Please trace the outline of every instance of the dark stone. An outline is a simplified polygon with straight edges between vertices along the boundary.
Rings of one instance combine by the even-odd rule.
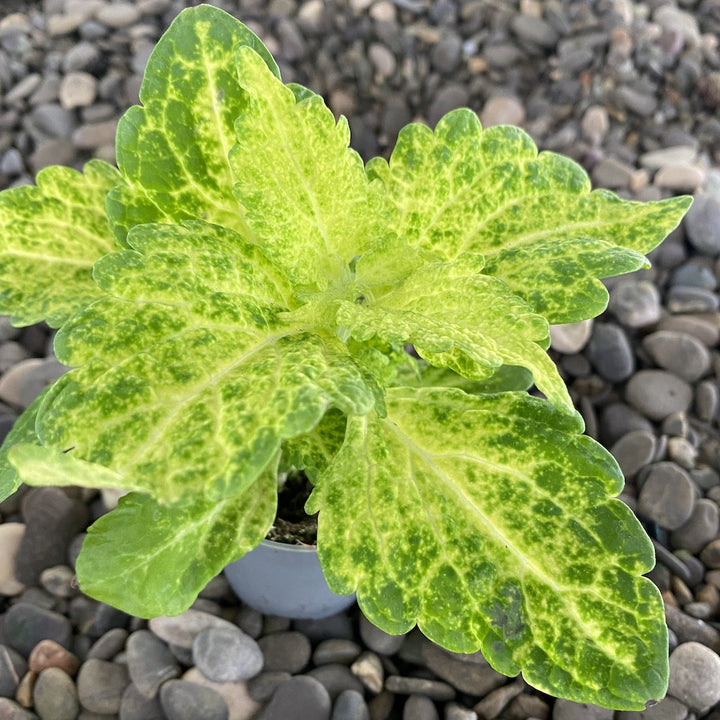
[[[53,640],[63,647],[69,650],[72,646],[72,626],[69,620],[62,615],[27,602],[20,602],[8,609],[4,619],[4,634],[7,643],[25,657],[28,657],[33,648],[43,639]]]
[[[22,513],[25,521],[26,529],[20,544],[16,561],[16,578],[27,585],[38,585],[43,569],[66,563],[67,549],[72,539],[88,525],[88,512],[86,504],[80,500],[70,499],[60,488],[48,487],[46,488],[33,488],[25,497],[22,504]]]

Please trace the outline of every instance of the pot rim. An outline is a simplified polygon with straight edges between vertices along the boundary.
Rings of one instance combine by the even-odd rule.
[[[308,546],[306,545],[293,545],[286,543],[282,543],[264,538],[259,545],[264,545],[270,548],[287,550],[292,552],[317,553],[317,545]]]

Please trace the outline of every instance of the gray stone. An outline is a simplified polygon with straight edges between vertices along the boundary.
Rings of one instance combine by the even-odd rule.
[[[643,340],[643,346],[649,353],[658,366],[673,373],[691,383],[698,380],[709,372],[711,365],[711,356],[706,347],[698,340],[691,335],[677,331],[659,331],[646,336]]]
[[[5,720],[38,720],[38,716],[35,714],[26,710],[21,706],[9,698],[0,697],[0,719]]]
[[[38,73],[31,73],[23,78],[6,93],[5,97],[5,101],[8,105],[17,103],[23,100],[32,94],[41,83],[41,75]]]
[[[519,39],[546,48],[551,48],[555,46],[558,40],[558,33],[550,24],[539,18],[528,15],[518,14],[513,16],[511,23],[511,28]]]
[[[125,628],[113,628],[102,635],[89,649],[86,658],[87,659],[93,658],[103,660],[111,660],[125,648],[128,632]]]
[[[254,719],[261,708],[261,704],[252,699],[249,694],[247,683],[243,682],[227,683],[219,683],[206,679],[198,669],[193,667],[183,674],[183,680],[214,690],[224,699],[228,709],[229,720],[247,720]]]
[[[675,375],[663,370],[641,370],[631,377],[626,387],[626,398],[630,404],[651,420],[660,421],[675,412],[684,412],[689,408],[692,401],[692,387],[685,381]]]
[[[718,282],[714,272],[711,268],[698,262],[691,261],[682,265],[675,270],[672,275],[672,285],[683,285],[695,287],[700,287],[711,291],[717,288]]]
[[[666,696],[661,701],[645,710],[639,711],[619,711],[616,715],[616,720],[685,720],[688,714],[688,709],[684,704],[672,697]]]
[[[81,704],[86,710],[102,714],[111,714],[119,712],[122,698],[125,691],[130,682],[130,677],[126,666],[93,658],[85,661],[81,667],[77,677],[78,696]]]
[[[666,294],[665,302],[668,310],[673,313],[701,313],[716,311],[720,305],[720,301],[717,294],[703,288],[688,286],[675,285],[670,288]]]
[[[66,109],[55,103],[48,103],[38,105],[33,109],[30,115],[30,119],[37,129],[46,135],[52,138],[69,138],[77,127],[78,123],[74,113],[70,110]]]
[[[280,42],[280,51],[279,55],[287,61],[292,62],[300,60],[305,56],[307,49],[306,43],[295,24],[284,18],[282,18],[275,29]]]
[[[427,116],[428,123],[434,127],[439,120],[447,113],[454,109],[466,106],[468,104],[470,97],[466,88],[462,85],[452,83],[443,86],[431,103],[428,109]]]
[[[403,711],[402,720],[439,720],[439,715],[433,701],[428,697],[421,695],[413,694],[408,697],[403,706]]]
[[[14,697],[18,685],[21,679],[26,673],[28,668],[26,660],[15,650],[11,647],[4,645],[0,645],[0,697]]]
[[[249,680],[247,684],[249,697],[258,702],[266,702],[271,699],[278,687],[292,677],[289,672],[263,672]]]
[[[92,74],[99,69],[101,60],[101,52],[93,43],[86,41],[81,41],[75,45],[65,54],[62,65],[62,69],[66,73],[77,71],[86,71]]]
[[[131,634],[127,639],[126,650],[127,667],[132,681],[140,693],[149,698],[155,697],[161,685],[166,681],[180,676],[180,667],[168,647],[158,637],[148,630],[140,630]]]
[[[392,76],[396,72],[397,63],[395,58],[391,51],[384,45],[380,43],[374,42],[368,48],[368,58],[377,72],[383,77],[387,78]]]
[[[720,652],[720,632],[710,625],[702,620],[694,618],[688,615],[681,610],[670,605],[665,605],[665,612],[668,627],[673,631],[680,643],[693,641],[698,642],[708,647],[715,652]]]
[[[391,635],[376,627],[361,614],[359,626],[360,634],[363,641],[368,648],[381,655],[392,655],[400,648],[406,636],[404,635]]]
[[[264,662],[263,653],[257,642],[237,627],[233,630],[208,627],[201,631],[195,638],[193,645],[193,659],[199,671],[208,679],[217,682],[236,682],[249,679],[262,671]],[[309,659],[310,649],[309,641],[301,633],[297,633],[307,644],[307,655]],[[303,667],[308,662],[306,657]],[[285,644],[286,649],[290,643]]]
[[[449,652],[429,641],[424,641],[422,645],[422,657],[427,667],[439,678],[449,683],[459,691],[478,696],[482,696],[507,682],[507,677],[495,671],[479,653],[468,655]]]
[[[617,283],[610,292],[610,298],[608,308],[623,326],[631,328],[641,328],[656,323],[661,317],[661,306],[659,293],[655,285],[647,281],[629,280],[624,280]]]
[[[55,667],[49,667],[38,674],[33,690],[33,697],[34,707],[41,720],[76,720],[79,710],[78,694],[74,682],[63,670]]]
[[[30,155],[29,162],[30,167],[34,173],[38,173],[42,169],[51,165],[64,165],[68,166],[72,165],[75,158],[75,148],[69,139],[52,139],[41,141],[37,146],[34,152]]]
[[[302,671],[309,661],[312,652],[310,643],[307,637],[301,633],[296,631],[274,633],[263,637],[257,642],[264,658],[264,669],[268,671],[285,671],[293,674]],[[258,673],[262,665],[256,669]]]
[[[370,720],[370,716],[368,707],[361,693],[353,690],[344,690],[337,698],[334,704],[331,720]]]
[[[657,101],[654,95],[647,92],[641,91],[629,85],[623,85],[616,90],[615,97],[617,101],[623,107],[631,112],[643,117],[647,117],[653,114],[657,107]]]
[[[554,704],[553,711],[553,720],[613,720],[614,715],[614,711],[594,705],[585,703],[577,703],[569,700],[561,699],[557,699]]]
[[[686,522],[672,533],[671,540],[675,548],[683,548],[694,554],[699,553],[706,544],[716,537],[720,526],[720,522],[717,503],[704,497],[695,502],[691,515]]]
[[[707,423],[712,422],[718,413],[718,407],[720,407],[720,389],[713,380],[704,380],[695,387],[695,411],[699,419]]]
[[[720,657],[706,646],[696,642],[682,643],[671,653],[669,661],[670,671],[668,694],[678,699],[693,710],[701,714],[705,712],[720,701]]]
[[[678,32],[689,46],[695,46],[699,44],[701,39],[697,18],[691,13],[669,5],[665,5],[656,9],[653,14],[653,20],[667,32]]]
[[[159,697],[148,698],[141,693],[135,685],[131,683],[126,688],[121,699],[120,710],[119,715],[121,720],[167,720],[161,706]]]
[[[499,687],[489,693],[479,702],[473,707],[479,716],[485,718],[494,718],[501,714],[507,705],[524,690],[526,686],[523,681],[519,679]]]
[[[358,692],[363,692],[363,685],[360,681],[347,666],[339,664],[327,664],[314,669],[308,672],[306,676],[311,677],[321,683],[328,692],[333,701],[343,690],[354,690]]]
[[[0,160],[0,173],[10,176],[14,176],[21,175],[25,170],[25,166],[22,155],[16,148],[10,147],[5,152]],[[7,369],[8,368],[4,368],[3,372]]]
[[[439,681],[413,677],[407,677],[395,675],[390,675],[386,681],[386,689],[393,693],[402,694],[415,694],[424,695],[432,699],[440,701],[445,701],[454,699],[456,692],[449,684]]]
[[[609,381],[615,383],[622,382],[631,376],[635,369],[635,359],[632,346],[625,331],[616,324],[608,323],[596,323],[586,351],[586,355],[600,376]]]
[[[692,470],[695,464],[697,454],[697,450],[685,437],[672,437],[667,440],[667,451],[669,458],[687,470]]]
[[[631,479],[644,467],[654,459],[657,451],[657,441],[654,433],[644,430],[637,430],[623,436],[612,445],[610,451],[617,461],[626,479]]]
[[[75,146],[80,149],[91,150],[104,146],[114,145],[117,127],[117,119],[112,119],[104,121],[92,123],[86,123],[77,128],[73,133],[72,140]]]
[[[72,626],[68,618],[58,613],[37,606],[28,602],[19,602],[8,609],[4,617],[4,633],[5,642],[26,658],[35,646],[43,639],[50,639],[67,649],[71,647],[72,637]]]
[[[330,720],[331,700],[326,688],[316,679],[306,676],[297,676],[280,685],[268,705],[261,711],[256,720]]]
[[[164,712],[169,720],[197,720],[201,718],[205,720],[228,720],[229,714],[227,704],[221,695],[214,690],[188,681],[173,679],[164,683],[160,690],[160,702]]]
[[[592,169],[592,178],[595,185],[613,189],[628,188],[634,173],[634,168],[614,157],[608,157],[600,160]]]
[[[720,328],[711,321],[704,317],[700,316],[685,314],[677,314],[675,315],[669,315],[661,319],[657,326],[657,330],[679,331],[684,332],[694,337],[699,340],[707,347],[714,347],[720,340]]]
[[[615,402],[608,405],[604,408],[601,417],[601,432],[608,447],[628,433],[640,430],[652,433],[653,429],[652,423],[635,410],[624,403]]]
[[[214,627],[232,632],[238,626],[212,614],[192,609],[190,609],[179,615],[170,617],[166,616],[150,619],[149,628],[152,632],[166,642],[187,649],[191,649],[195,638],[200,631],[208,627]]]
[[[473,710],[461,706],[454,702],[446,703],[445,710],[445,715],[444,720],[478,720],[478,714]]]
[[[691,145],[682,145],[664,148],[644,153],[640,156],[639,161],[642,166],[651,170],[656,170],[669,165],[682,165],[693,163],[697,156],[697,149]]]
[[[714,257],[720,254],[720,193],[706,193],[695,198],[692,206],[684,218],[684,223],[688,238],[691,244],[700,252]]]
[[[102,6],[95,14],[97,21],[111,28],[117,29],[129,26],[137,22],[140,18],[140,12],[134,4],[129,2],[114,2],[111,4]]]
[[[86,504],[78,499],[72,499],[59,488],[48,487],[46,488],[34,488],[24,497],[22,508],[25,521],[25,532],[20,543],[16,564],[16,577],[27,585],[38,585],[42,571],[48,568],[64,564],[67,556],[67,549],[72,539],[88,525],[88,509]]]
[[[638,513],[656,522],[662,527],[669,530],[674,530],[682,526],[692,514],[695,501],[695,488],[692,481],[684,470],[674,463],[670,462],[661,462],[653,465],[641,489],[638,501]]]
[[[361,646],[352,640],[340,639],[329,639],[323,641],[318,645],[313,653],[312,658],[313,664],[317,666],[330,663],[337,663],[348,664],[353,662],[360,654],[362,650]]]
[[[462,40],[455,32],[445,32],[441,37],[438,43],[433,46],[430,53],[430,60],[433,67],[440,72],[444,74],[449,74],[454,72],[460,63],[462,50]]]

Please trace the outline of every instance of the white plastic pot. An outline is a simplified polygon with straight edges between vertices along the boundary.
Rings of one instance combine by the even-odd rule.
[[[355,602],[355,594],[344,596],[333,593],[328,586],[321,569],[316,548],[286,544],[263,540],[259,546],[225,568],[224,572],[229,583],[240,599],[261,613],[299,619],[321,619],[337,613],[347,608]]]

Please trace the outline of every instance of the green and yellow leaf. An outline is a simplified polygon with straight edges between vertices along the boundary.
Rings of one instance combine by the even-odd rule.
[[[179,14],[157,44],[148,61],[140,92],[141,106],[133,106],[121,117],[117,132],[117,163],[128,183],[110,194],[108,210],[117,238],[122,242],[130,228],[137,224],[159,222],[179,223],[188,219],[202,219],[240,231],[245,228],[240,208],[232,193],[234,179],[228,160],[228,154],[235,140],[233,126],[245,103],[245,96],[238,84],[234,64],[235,53],[240,46],[253,48],[270,74],[279,77],[277,65],[263,44],[247,27],[227,13],[209,5],[202,5]]]
[[[394,288],[377,297],[361,295],[353,301],[340,301],[336,323],[358,341],[365,342],[376,336],[393,345],[412,343],[419,355],[434,366],[447,367],[470,380],[486,380],[504,364],[526,367],[533,373],[535,383],[554,405],[573,409],[565,385],[545,350],[548,344],[548,324],[525,301],[509,292],[503,280],[480,272],[482,266],[480,257],[466,254],[454,262],[429,264],[419,269]],[[358,284],[363,285],[362,258],[357,262]]]
[[[360,156],[348,147],[350,130],[344,117],[337,122],[320,97],[308,91],[298,96],[273,75],[255,52],[245,46],[238,49],[237,69],[240,85],[249,98],[235,124],[237,142],[230,153],[230,162],[236,181],[235,194],[242,206],[248,226],[268,257],[285,270],[293,284],[326,287],[347,278],[348,264],[384,231],[381,225],[383,196],[370,188]]]
[[[189,607],[206,584],[226,566],[260,543],[273,523],[276,507],[276,463],[272,463],[258,478],[238,495],[217,501],[206,498],[201,489],[176,504],[162,505],[148,495],[135,493],[120,498],[118,507],[95,522],[89,529],[76,565],[79,584],[83,591],[95,598],[132,615],[144,618],[179,614]]]
[[[54,166],[43,169],[38,173],[35,186],[23,186],[0,192],[0,314],[9,314],[14,325],[28,325],[44,321],[56,328],[74,312],[101,295],[92,278],[92,268],[96,260],[117,247],[105,215],[105,200],[109,191],[122,182],[117,170],[105,162],[93,160],[86,164],[82,174],[68,167]]]
[[[383,179],[400,217],[396,230],[410,242],[449,262],[467,252],[481,253],[487,261],[483,272],[503,279],[514,293],[524,298],[552,324],[572,322],[598,315],[607,305],[607,293],[600,279],[647,267],[646,255],[676,227],[692,201],[686,197],[643,203],[622,200],[606,190],[590,192],[590,181],[584,170],[570,159],[547,151],[539,154],[530,137],[516,126],[496,126],[483,130],[476,115],[468,109],[458,109],[441,118],[434,132],[422,124],[411,124],[401,131],[389,164],[376,158],[367,166],[370,177]]]
[[[320,513],[318,542],[321,565],[333,591],[343,594],[357,590],[359,604],[369,620],[390,633],[404,633],[416,624],[429,639],[458,652],[480,651],[497,670],[511,676],[521,672],[530,684],[553,695],[618,709],[642,709],[647,699],[663,697],[667,683],[667,637],[659,591],[642,574],[654,567],[653,547],[632,512],[614,496],[623,488],[623,476],[609,453],[582,433],[582,419],[556,410],[545,401],[520,392],[475,398],[456,389],[390,389],[387,393],[388,417],[349,417],[345,444],[318,481],[305,510]]]
[[[255,480],[285,439],[311,431],[330,406],[349,414],[363,414],[383,403],[378,385],[355,363],[341,341],[283,325],[277,318],[284,301],[282,275],[252,246],[230,230],[193,221],[185,227],[162,225],[136,226],[126,240],[132,248],[107,255],[95,267],[96,280],[108,294],[74,316],[58,333],[55,345],[58,358],[75,368],[54,384],[38,418],[37,431],[42,444],[63,451],[71,447],[74,458],[103,465],[118,476],[116,488],[138,490],[138,482],[161,503],[173,503],[201,488],[209,500],[234,496]],[[23,464],[16,464],[22,478]]]

